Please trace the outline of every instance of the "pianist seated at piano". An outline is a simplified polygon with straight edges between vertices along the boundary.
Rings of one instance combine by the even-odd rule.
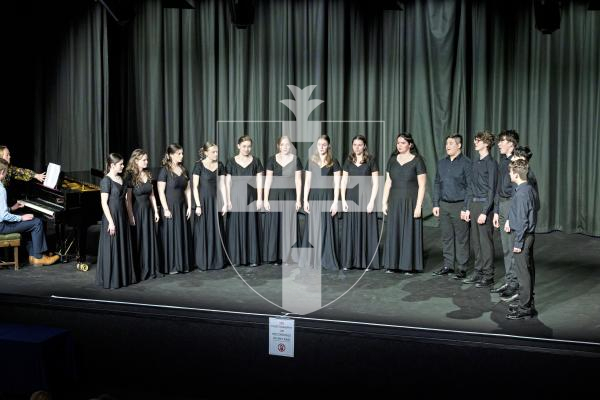
[[[4,159],[0,159],[0,234],[19,233],[30,233],[32,240],[27,242],[27,248],[29,255],[29,262],[35,266],[51,265],[57,262],[59,258],[59,255],[50,256],[42,254],[47,251],[47,244],[42,221],[31,214],[17,215],[10,213],[24,206],[18,203],[9,208],[7,202],[7,193],[3,183],[8,173],[9,163]]]
[[[8,187],[12,178],[23,181],[29,181],[34,178],[40,182],[44,182],[46,174],[45,172],[41,173],[36,173],[35,171],[24,168],[14,167],[16,166],[11,165],[11,157],[10,152],[7,146],[0,145],[0,157],[5,160],[6,160],[9,165],[7,175],[4,181],[4,186]]]

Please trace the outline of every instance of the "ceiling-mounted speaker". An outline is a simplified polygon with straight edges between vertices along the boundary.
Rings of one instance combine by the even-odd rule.
[[[561,21],[561,4],[559,0],[534,0],[534,9],[536,25],[536,28],[544,34],[550,34],[559,29]]]
[[[254,23],[255,9],[255,0],[229,0],[230,11],[231,17],[231,21],[234,26],[239,29],[246,29]]]

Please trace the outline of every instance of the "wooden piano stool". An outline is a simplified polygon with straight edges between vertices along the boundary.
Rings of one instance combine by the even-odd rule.
[[[12,233],[8,234],[0,234],[0,248],[10,248],[10,247],[14,248],[14,262],[9,262],[0,260],[0,267],[9,266],[14,266],[14,269],[17,270],[19,269],[19,256],[18,252],[20,244],[21,235],[18,233]]]

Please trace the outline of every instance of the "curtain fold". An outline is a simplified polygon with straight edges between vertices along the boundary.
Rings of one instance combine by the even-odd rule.
[[[334,0],[256,0],[255,22],[246,30],[236,29],[230,22],[228,2],[213,0],[197,1],[195,10],[163,9],[160,0],[138,1],[134,19],[126,27],[113,24],[102,14],[82,20],[86,35],[72,34],[56,57],[63,64],[54,82],[46,81],[42,114],[36,135],[46,146],[35,155],[40,164],[59,157],[76,167],[98,166],[99,155],[110,150],[129,154],[136,146],[148,150],[152,165],[158,166],[168,143],[177,141],[185,147],[185,162],[188,169],[197,158],[197,150],[205,141],[218,139],[222,161],[236,153],[237,137],[247,133],[254,138],[254,153],[264,161],[275,152],[275,139],[281,134],[281,122],[247,122],[293,120],[294,116],[279,100],[294,98],[286,85],[318,85],[311,97],[326,101],[309,116],[313,121],[382,121],[386,122],[324,122],[322,130],[331,136],[335,156],[342,162],[350,149],[350,138],[365,133],[382,169],[393,148],[394,137],[401,131],[411,131],[428,167],[428,191],[424,214],[431,215],[429,196],[437,159],[444,156],[444,136],[457,131],[465,137],[466,154],[472,156],[472,139],[479,130],[516,129],[534,154],[531,165],[538,178],[542,205],[538,232],[560,230],[600,236],[598,164],[600,113],[600,13],[587,10],[586,1],[563,2],[561,29],[548,36],[536,30],[532,1],[429,0],[404,2],[404,11],[380,10],[376,3]],[[110,84],[111,130],[107,132],[106,116],[108,93],[106,87],[106,65],[111,65]],[[298,144],[299,156],[305,160],[308,145]],[[113,39],[108,45],[111,57],[107,62],[106,30]],[[55,137],[59,145],[48,145]]]

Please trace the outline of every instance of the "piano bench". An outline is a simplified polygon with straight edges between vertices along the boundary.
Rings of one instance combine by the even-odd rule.
[[[12,233],[8,234],[0,234],[0,248],[10,248],[10,247],[14,248],[14,262],[7,262],[0,260],[0,267],[7,266],[14,266],[14,269],[17,270],[19,269],[19,257],[18,250],[20,245],[21,235],[18,233]]]

